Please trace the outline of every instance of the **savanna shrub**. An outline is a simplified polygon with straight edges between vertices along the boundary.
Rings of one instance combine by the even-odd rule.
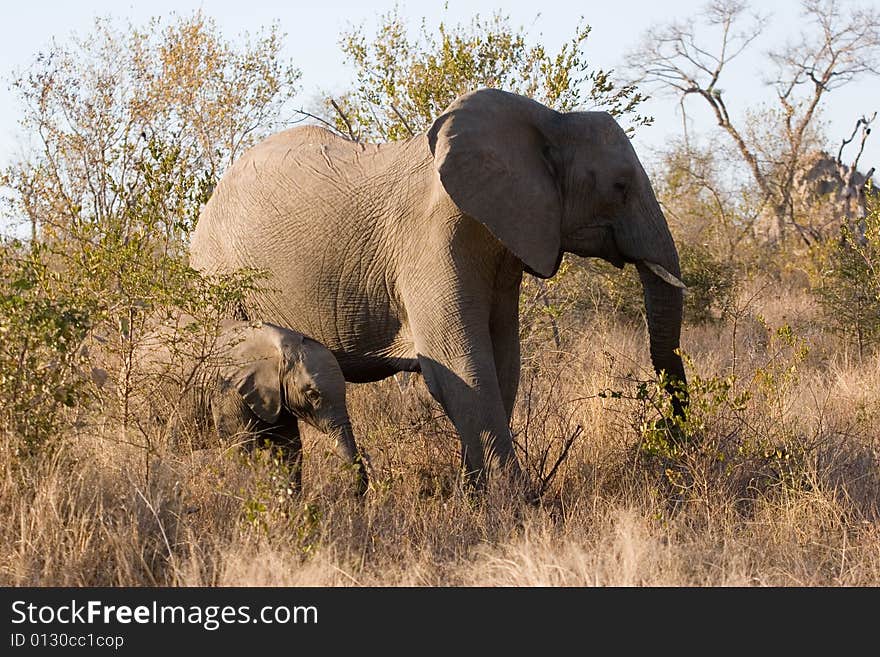
[[[813,248],[812,289],[821,307],[830,329],[846,339],[854,341],[860,356],[876,345],[880,337],[880,195],[876,191],[868,194],[868,211],[864,220],[863,231],[844,222],[838,239],[819,243]]]
[[[61,410],[81,402],[84,383],[80,368],[83,358],[79,348],[92,323],[89,310],[81,300],[52,288],[52,279],[59,275],[48,267],[38,246],[31,248],[19,242],[11,241],[0,245],[0,432],[18,435],[27,448],[35,448],[45,444],[55,437],[61,425]]]
[[[737,283],[737,270],[733,262],[718,258],[708,247],[695,243],[680,243],[679,247],[682,278],[687,287],[684,297],[684,318],[687,322],[700,324],[719,320],[732,301],[735,294]]]

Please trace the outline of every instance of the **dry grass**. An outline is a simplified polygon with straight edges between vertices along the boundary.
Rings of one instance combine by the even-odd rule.
[[[649,379],[646,339],[641,328],[603,322],[564,328],[564,353],[539,352],[526,359],[514,427],[522,456],[534,478],[546,477],[566,438],[583,427],[537,508],[523,505],[496,484],[482,500],[469,499],[457,486],[458,446],[454,432],[419,380],[403,393],[394,381],[350,388],[350,411],[376,469],[374,488],[364,503],[354,500],[325,436],[306,431],[305,491],[299,496],[288,492],[283,467],[264,451],[249,459],[236,451],[161,449],[152,454],[125,441],[115,423],[91,416],[54,451],[22,459],[13,440],[3,442],[0,463],[0,585],[397,585],[408,586],[759,585],[880,586],[880,432],[874,418],[880,405],[880,357],[860,361],[817,327],[815,310],[804,292],[754,285],[742,292],[735,317],[715,326],[687,328],[683,340],[694,373],[707,378],[737,375],[736,390],[753,393],[742,409],[710,403],[704,412],[703,443],[676,455],[648,453],[643,424],[651,419],[651,405],[634,397],[638,379]],[[791,324],[796,340],[786,346],[771,336],[783,323]],[[622,391],[621,398],[596,394],[604,389]],[[802,338],[810,353],[797,350]]]

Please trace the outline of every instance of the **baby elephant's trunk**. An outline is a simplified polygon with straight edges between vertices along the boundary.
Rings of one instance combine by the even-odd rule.
[[[368,470],[369,462],[366,456],[358,449],[350,422],[347,418],[331,426],[327,432],[334,441],[337,452],[351,470],[351,474],[354,478],[357,493],[360,497],[366,494],[369,482]]]

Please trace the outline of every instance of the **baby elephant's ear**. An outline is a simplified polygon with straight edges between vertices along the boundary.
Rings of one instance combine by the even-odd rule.
[[[277,330],[266,325],[238,330],[231,343],[230,363],[224,370],[223,378],[233,385],[251,410],[262,420],[268,423],[277,423],[281,411],[282,349]]]

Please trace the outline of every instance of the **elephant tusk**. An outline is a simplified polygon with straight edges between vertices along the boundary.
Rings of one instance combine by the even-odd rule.
[[[667,270],[658,264],[647,261],[643,261],[646,267],[650,269],[657,276],[667,283],[675,287],[685,290],[687,289],[686,285],[677,277],[668,272]]]

